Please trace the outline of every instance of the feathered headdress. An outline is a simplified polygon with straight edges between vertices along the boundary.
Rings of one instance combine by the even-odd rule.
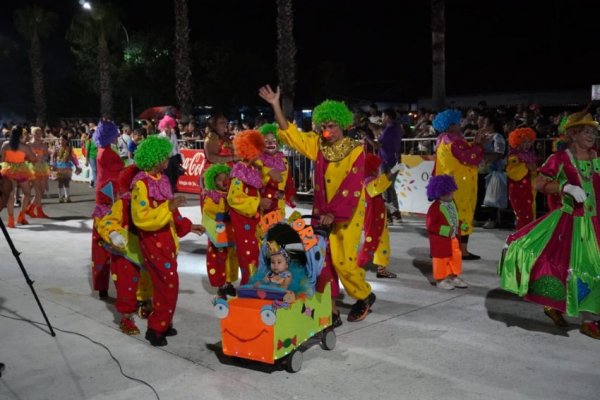
[[[427,191],[427,196],[429,201],[437,200],[443,196],[451,193],[457,190],[457,186],[455,182],[453,177],[449,175],[437,175],[430,178],[429,182],[426,189]]]
[[[536,138],[536,132],[531,128],[526,127],[524,128],[518,128],[510,132],[508,139],[509,144],[511,148],[517,148],[521,145],[527,140],[533,142]]]
[[[110,146],[115,140],[119,134],[118,126],[111,121],[100,121],[96,128],[93,136],[93,140],[99,148],[105,148]]]
[[[312,115],[313,124],[320,125],[327,122],[335,122],[340,128],[345,129],[349,127],[353,122],[354,117],[352,113],[346,105],[345,103],[338,101],[330,100],[326,100],[314,108]]]
[[[229,176],[231,171],[230,167],[224,164],[212,164],[204,173],[204,187],[209,190],[216,190],[216,185],[215,181],[217,177],[221,174],[225,174]]]
[[[452,109],[448,109],[437,114],[432,123],[433,128],[440,133],[447,132],[451,125],[459,125],[461,121],[462,115],[459,110]]]
[[[260,132],[256,130],[247,130],[237,133],[233,140],[233,145],[235,153],[237,156],[246,161],[255,159],[264,151],[265,145],[264,138]]]
[[[134,160],[139,169],[146,171],[150,171],[156,166],[169,158],[172,150],[172,143],[166,138],[161,137],[154,135],[152,135],[141,141],[135,152]]]

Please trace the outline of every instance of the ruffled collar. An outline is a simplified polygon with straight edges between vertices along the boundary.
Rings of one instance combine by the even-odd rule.
[[[319,147],[326,161],[331,162],[336,162],[341,160],[345,158],[355,148],[362,144],[348,137],[344,137],[335,143],[330,143],[320,137],[319,143]]]
[[[515,149],[511,149],[510,151],[510,155],[514,155],[515,156],[521,161],[528,164],[537,162],[536,161],[536,157],[534,152],[529,150],[526,151],[522,150]]]
[[[223,192],[218,190],[206,190],[204,193],[206,197],[210,198],[215,204],[219,203],[221,199],[223,199],[227,197],[227,192]]]
[[[148,188],[148,193],[149,197],[155,200],[159,201],[163,201],[173,199],[173,195],[171,185],[166,175],[160,174],[157,176],[153,176],[144,171],[140,171],[134,178],[131,185],[133,187],[137,181],[142,180],[145,182]]]
[[[258,189],[262,188],[262,182],[260,173],[255,167],[249,166],[242,162],[237,162],[234,166],[231,173],[231,177],[237,178],[246,184],[255,188]]]
[[[277,153],[271,154],[264,152],[261,155],[259,159],[265,167],[271,168],[275,170],[280,172],[285,171],[284,154],[279,151]]]

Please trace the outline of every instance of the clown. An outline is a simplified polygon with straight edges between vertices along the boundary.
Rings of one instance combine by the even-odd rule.
[[[142,266],[142,260],[136,228],[131,219],[130,207],[131,199],[130,187],[132,179],[140,171],[135,165],[131,165],[122,171],[119,178],[119,187],[120,197],[112,206],[110,212],[97,222],[97,230],[104,242],[107,249],[111,254],[110,266],[112,279],[115,285],[117,294],[115,305],[116,310],[121,314],[120,328],[122,332],[128,335],[136,335],[140,332],[133,319],[133,314],[139,309],[139,314],[144,318],[148,316],[151,308],[152,286],[149,274]]]
[[[279,134],[283,142],[315,162],[314,183],[313,225],[328,226],[331,230],[329,236],[328,256],[330,260],[320,277],[319,291],[323,288],[325,281],[332,281],[332,296],[339,296],[338,275],[347,293],[357,300],[348,315],[350,322],[364,320],[376,298],[365,278],[365,271],[357,265],[359,242],[365,215],[365,200],[363,186],[364,177],[365,155],[361,143],[344,136],[344,131],[353,123],[353,115],[344,103],[328,100],[313,109],[313,124],[321,130],[321,134],[313,132],[301,133],[294,124],[288,122],[281,109],[279,88],[275,92],[267,85],[259,89],[259,96],[272,105],[280,129]],[[339,326],[341,322],[338,311],[334,309],[334,325]]]
[[[401,169],[401,164],[394,165],[387,174],[379,174],[379,168],[381,164],[381,159],[377,156],[373,154],[367,154],[365,160],[365,178],[366,206],[364,230],[364,242],[361,247],[358,258],[358,265],[364,267],[371,261],[376,265],[377,269],[376,277],[381,278],[396,278],[396,274],[388,271],[387,267],[389,263],[390,255],[390,249],[389,232],[387,224],[387,212],[383,195],[392,184],[393,176]]]
[[[218,288],[218,295],[223,298],[229,296],[235,296],[236,292],[232,284],[238,279],[238,261],[236,257],[232,227],[227,199],[231,169],[226,164],[213,164],[204,172],[204,181],[202,219],[208,237],[206,261],[207,273],[211,286]]]
[[[516,218],[516,229],[518,230],[534,220],[536,215],[535,198],[536,193],[533,184],[536,174],[536,159],[535,154],[532,150],[532,145],[536,138],[536,134],[534,130],[530,128],[518,128],[510,133],[508,139],[510,150],[508,157],[506,169],[508,180],[508,196]]]
[[[132,181],[131,215],[134,223],[138,230],[143,263],[150,275],[153,287],[153,311],[148,318],[148,327],[145,337],[153,346],[167,346],[166,336],[173,336],[178,333],[172,326],[178,296],[179,282],[177,267],[177,255],[179,248],[179,238],[191,231],[202,235],[204,228],[200,225],[195,225],[188,219],[181,216],[178,210],[186,201],[184,196],[173,196],[169,180],[163,172],[167,166],[168,160],[172,150],[172,146],[168,139],[150,136],[141,143],[136,151],[134,159],[136,165],[141,170]]]
[[[262,213],[266,214],[277,209],[285,218],[285,209],[286,203],[292,207],[296,207],[292,199],[295,195],[295,189],[293,179],[289,169],[288,161],[284,154],[279,150],[280,146],[280,140],[277,133],[278,128],[276,123],[262,125],[258,131],[264,136],[265,142],[265,150],[260,156],[255,164],[260,168],[261,172],[263,188],[260,190],[261,198],[266,198],[271,200],[271,205]]]
[[[456,205],[453,199],[453,195],[457,188],[453,178],[448,175],[439,175],[431,178],[427,187],[427,196],[429,201],[433,201],[428,210],[426,218],[426,227],[429,233],[430,251],[432,258],[433,276],[436,281],[436,286],[441,289],[450,290],[457,288],[464,288],[468,286],[460,276],[462,272],[462,255],[459,243],[460,233],[462,224],[459,218]]]
[[[260,192],[263,186],[260,171],[254,164],[258,159],[264,150],[265,145],[263,136],[257,130],[247,130],[239,133],[235,136],[233,142],[235,153],[242,161],[235,164],[231,173],[231,181],[227,196],[227,202],[230,208],[230,214],[236,241],[236,253],[242,275],[241,280],[242,285],[248,283],[250,277],[255,271],[258,265],[259,243],[257,236],[257,225],[260,219],[260,212],[271,206],[271,200],[265,198],[261,199]]]
[[[467,260],[477,260],[481,257],[471,253],[467,250],[468,240],[473,228],[473,220],[477,197],[477,183],[478,167],[483,158],[483,149],[481,145],[484,136],[477,133],[474,143],[468,143],[463,137],[460,126],[461,114],[459,110],[446,110],[436,115],[432,124],[434,128],[439,134],[437,139],[434,175],[440,175],[444,174],[452,176],[458,188],[454,194],[454,200],[458,209],[459,219],[465,223],[465,229],[460,232],[462,259]]]
[[[92,275],[93,289],[98,291],[101,299],[107,298],[110,275],[110,254],[103,245],[101,237],[96,228],[98,221],[107,214],[116,198],[116,192],[120,171],[124,168],[124,164],[118,153],[111,146],[116,143],[119,133],[117,126],[110,120],[102,120],[98,125],[92,137],[98,148],[97,161],[96,204],[92,214],[94,221],[92,233]]]

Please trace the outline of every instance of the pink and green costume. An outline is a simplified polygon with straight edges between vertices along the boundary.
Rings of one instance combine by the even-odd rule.
[[[567,184],[581,186],[588,195],[587,199],[582,203],[576,203],[570,195],[562,195],[562,206],[556,209],[511,235],[507,238],[507,247],[499,265],[500,284],[503,289],[525,297],[527,300],[565,312],[570,316],[575,316],[584,311],[600,314],[600,222],[597,214],[600,191],[600,157],[587,161],[575,160],[569,150],[554,153],[539,170],[540,174],[560,183],[560,188]]]

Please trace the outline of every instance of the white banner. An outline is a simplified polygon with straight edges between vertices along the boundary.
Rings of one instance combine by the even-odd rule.
[[[431,202],[427,200],[426,187],[433,171],[435,156],[409,155],[402,155],[401,161],[405,168],[398,173],[395,183],[395,188],[398,196],[399,208],[401,212],[407,212],[421,214],[426,214]]]

